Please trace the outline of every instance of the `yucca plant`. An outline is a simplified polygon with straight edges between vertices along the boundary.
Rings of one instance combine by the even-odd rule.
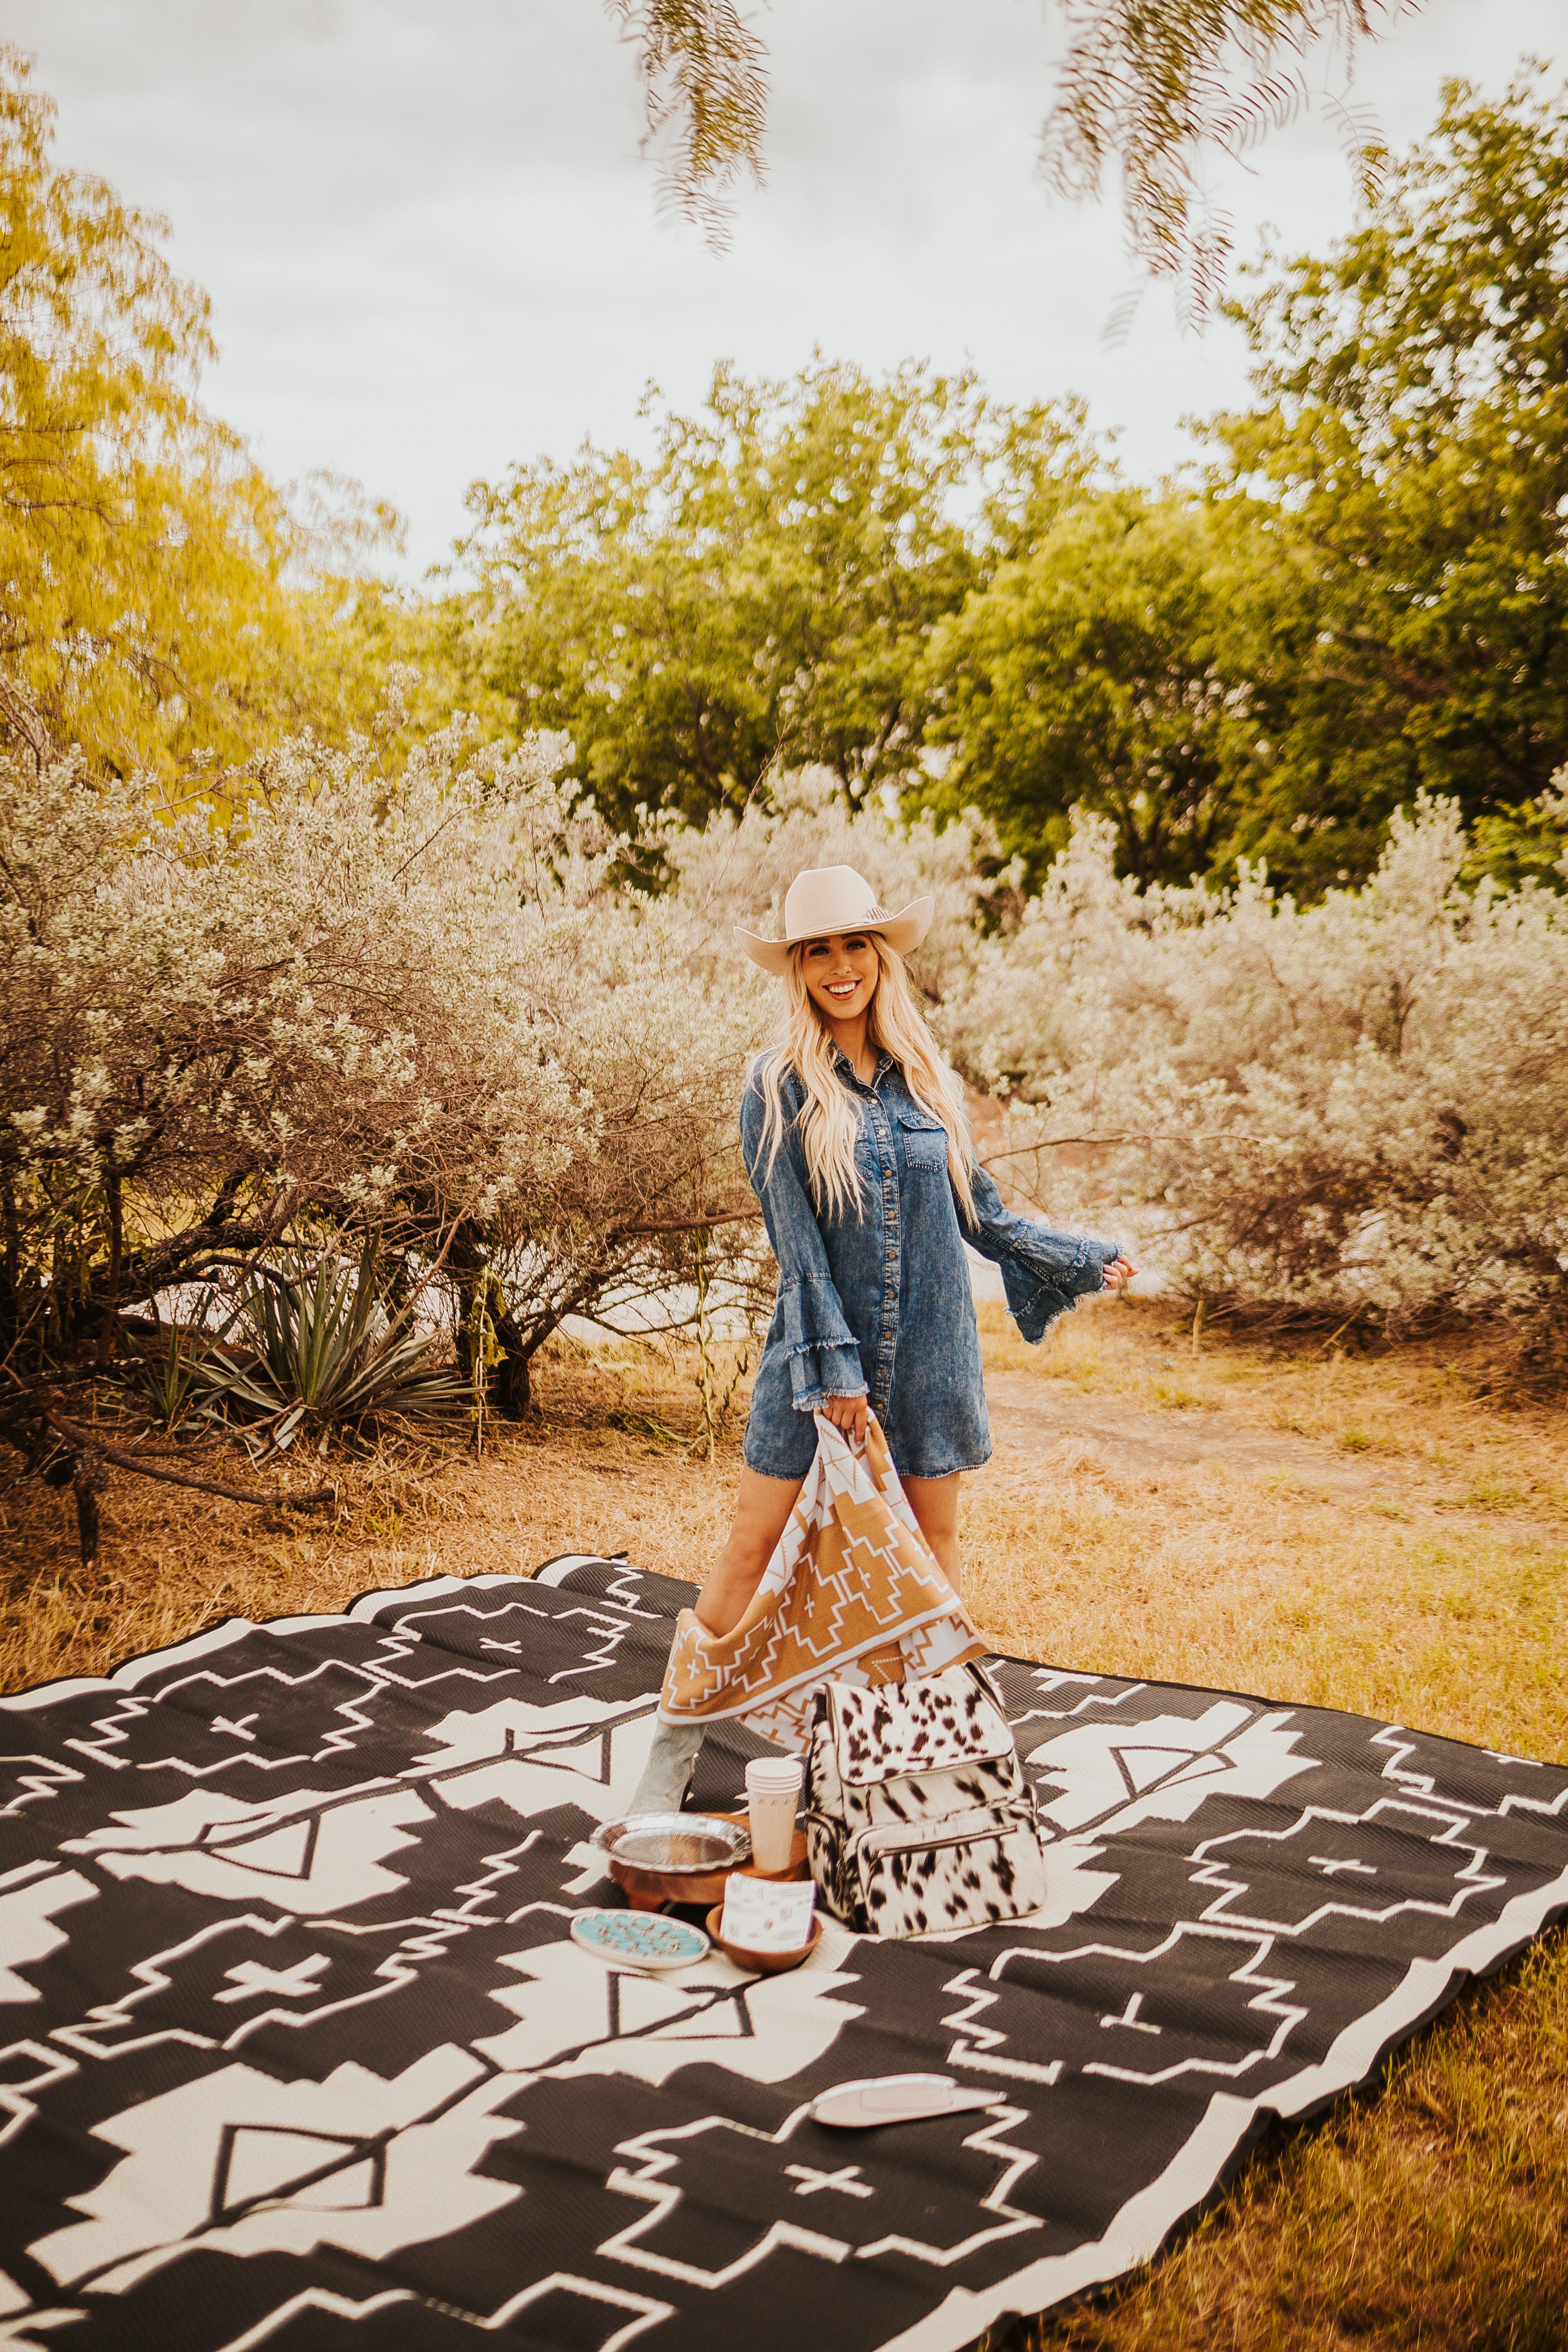
[[[158,1426],[170,1435],[187,1423],[203,1419],[210,1423],[238,1374],[230,1363],[219,1361],[214,1351],[226,1339],[235,1318],[232,1314],[214,1337],[185,1331],[172,1319],[162,1334],[162,1347],[153,1347],[128,1328],[121,1332],[131,1360],[132,1377]]]
[[[241,1412],[254,1415],[250,1434],[282,1451],[305,1425],[352,1424],[378,1416],[434,1417],[462,1411],[469,1401],[464,1381],[431,1364],[431,1341],[382,1324],[373,1249],[367,1249],[356,1268],[325,1257],[311,1267],[264,1268],[238,1310],[245,1352],[223,1350],[222,1395]]]

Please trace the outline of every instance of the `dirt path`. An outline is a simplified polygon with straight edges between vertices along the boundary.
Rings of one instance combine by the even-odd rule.
[[[1071,1382],[1041,1380],[1023,1374],[992,1370],[985,1381],[993,1432],[999,1444],[1048,1454],[1072,1438],[1093,1445],[1113,1468],[1145,1476],[1218,1462],[1247,1475],[1286,1479],[1296,1490],[1352,1507],[1369,1505],[1385,1514],[1437,1524],[1457,1519],[1518,1540],[1540,1540],[1542,1520],[1482,1505],[1471,1506],[1437,1490],[1445,1484],[1423,1464],[1406,1458],[1352,1459],[1310,1438],[1244,1425],[1217,1409],[1148,1412],[1115,1396],[1086,1395]]]

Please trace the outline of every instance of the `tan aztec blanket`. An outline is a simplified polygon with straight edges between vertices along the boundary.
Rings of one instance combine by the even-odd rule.
[[[818,1450],[793,1512],[745,1617],[727,1636],[708,1633],[690,1608],[680,1612],[658,1710],[668,1724],[737,1717],[758,1736],[795,1754],[805,1751],[814,1693],[831,1679],[868,1685],[932,1674],[986,1654],[986,1646],[920,1533],[875,1416],[869,1418],[865,1450],[858,1454],[837,1426],[817,1415]]]

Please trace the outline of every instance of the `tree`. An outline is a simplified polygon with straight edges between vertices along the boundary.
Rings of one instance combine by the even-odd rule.
[[[1568,101],[1523,73],[1496,103],[1462,83],[1448,83],[1436,133],[1392,167],[1356,232],[1324,258],[1269,259],[1270,282],[1229,309],[1254,341],[1260,405],[1209,428],[1227,454],[1214,495],[1274,551],[1256,567],[1293,566],[1295,620],[1258,659],[1281,689],[1285,708],[1256,806],[1239,838],[1282,875],[1312,887],[1371,870],[1389,816],[1421,789],[1452,797],[1471,824],[1536,803],[1568,751]]]
[[[932,740],[952,747],[952,764],[927,805],[978,804],[1039,877],[1075,803],[1114,817],[1124,870],[1145,881],[1221,875],[1243,854],[1307,897],[1372,873],[1395,812],[1423,792],[1454,800],[1474,832],[1477,856],[1504,881],[1532,872],[1555,887],[1559,816],[1546,796],[1568,748],[1568,110],[1524,75],[1495,103],[1451,84],[1434,136],[1391,166],[1353,236],[1325,256],[1263,260],[1259,289],[1228,307],[1253,341],[1259,405],[1206,428],[1221,455],[1202,497],[1155,501],[1124,491],[1065,506],[1036,547],[937,629],[921,675]]]
[[[365,550],[396,520],[384,510],[340,501],[317,528],[296,516],[229,430],[204,414],[194,395],[200,368],[214,353],[206,295],[172,272],[157,247],[168,224],[127,207],[104,182],[52,165],[53,103],[30,87],[30,64],[15,50],[0,47],[0,719],[40,752],[48,741],[80,741],[95,762],[122,773],[145,763],[177,763],[202,751],[239,754],[274,720],[332,719],[363,706],[368,689],[349,623]]]
[[[1193,308],[1202,315],[1223,278],[1230,250],[1229,225],[1204,198],[1201,170],[1211,149],[1238,154],[1263,130],[1288,118],[1309,97],[1300,64],[1322,41],[1343,46],[1348,73],[1356,42],[1371,38],[1419,0],[1060,0],[1071,36],[1042,137],[1041,163],[1049,184],[1074,198],[1098,195],[1107,169],[1119,167],[1129,243],[1137,257],[1155,273],[1186,275]],[[768,93],[767,49],[730,0],[607,0],[611,14],[637,49],[651,144],[663,149],[668,200],[723,241],[728,192],[744,173],[761,182]],[[1365,181],[1375,177],[1381,150],[1340,102],[1350,147]]]
[[[466,630],[473,687],[510,699],[519,725],[565,729],[577,743],[579,773],[618,823],[643,800],[698,821],[718,806],[741,807],[771,768],[819,763],[834,770],[851,798],[901,775],[916,758],[926,712],[916,680],[931,630],[999,560],[1029,542],[1095,462],[1076,407],[1007,411],[986,402],[972,377],[946,378],[911,362],[883,383],[820,358],[789,383],[748,382],[720,366],[702,415],[662,414],[652,462],[586,446],[572,466],[517,466],[502,484],[476,483],[468,498],[478,526],[460,550],[478,575]]]
[[[1034,880],[1066,844],[1075,806],[1100,812],[1114,820],[1121,868],[1144,883],[1185,881],[1224,862],[1240,806],[1256,785],[1259,740],[1270,728],[1270,693],[1248,676],[1248,643],[1231,619],[1248,546],[1231,540],[1199,506],[1121,488],[1084,498],[1066,509],[1030,552],[1001,566],[991,583],[936,631],[921,679],[934,709],[929,740],[950,748],[950,765],[918,797],[947,814],[972,803],[997,824],[1005,849],[1021,854]]]

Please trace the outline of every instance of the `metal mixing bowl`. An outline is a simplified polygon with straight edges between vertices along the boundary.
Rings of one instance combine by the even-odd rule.
[[[751,1843],[747,1828],[717,1816],[676,1812],[639,1815],[600,1825],[589,1843],[624,1870],[666,1877],[704,1877],[735,1868],[750,1859]]]

